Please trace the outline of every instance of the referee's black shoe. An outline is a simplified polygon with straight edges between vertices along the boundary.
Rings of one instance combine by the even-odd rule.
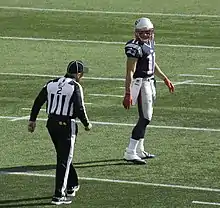
[[[72,203],[72,199],[68,197],[64,196],[60,197],[53,196],[52,199],[51,204],[57,205],[66,204],[71,204]]]

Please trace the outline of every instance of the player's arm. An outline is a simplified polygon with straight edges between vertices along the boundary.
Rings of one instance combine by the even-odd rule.
[[[126,69],[125,84],[125,93],[131,94],[130,93],[130,92],[131,88],[130,90],[132,79],[133,79],[133,75],[135,71],[137,62],[138,59],[133,57],[127,57],[126,65]]]
[[[138,59],[139,58],[142,56],[142,51],[141,47],[137,44],[132,42],[128,42],[125,46],[125,53],[127,57],[126,66],[125,84],[125,95],[123,101],[123,105],[125,109],[129,109],[131,105],[132,101],[131,94],[131,85],[133,77],[133,75],[135,72]]]
[[[127,57],[126,68],[125,85],[125,93],[123,101],[123,105],[125,109],[129,109],[132,103],[131,90],[131,84],[133,77],[134,72],[135,72],[137,61],[139,59],[132,57]]]
[[[167,86],[168,87],[170,92],[174,92],[174,85],[172,83],[162,71],[158,65],[159,64],[155,63],[155,75],[160,78],[160,79],[164,81],[164,82]]]
[[[31,110],[30,117],[28,125],[28,131],[32,133],[33,132],[34,132],[36,125],[36,120],[40,110],[43,104],[46,102],[47,98],[47,86],[44,86],[36,98],[34,102]]]

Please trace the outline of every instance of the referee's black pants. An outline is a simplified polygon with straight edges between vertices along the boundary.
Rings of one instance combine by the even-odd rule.
[[[72,163],[74,148],[75,141],[78,130],[75,120],[71,120],[71,119],[59,116],[49,116],[48,120],[47,121],[47,128],[52,140],[56,150],[57,156],[56,174],[55,183],[55,196],[60,197],[65,195],[67,190],[67,189],[71,189],[73,187],[78,185],[78,177],[75,169]]]

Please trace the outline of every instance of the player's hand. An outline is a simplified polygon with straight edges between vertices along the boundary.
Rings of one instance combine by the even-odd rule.
[[[91,127],[92,129],[92,124],[90,122],[88,126],[85,126],[85,130],[88,131],[90,131]]]
[[[165,78],[164,81],[167,86],[168,87],[170,92],[173,93],[175,88],[174,87],[174,86],[171,81],[167,78]]]
[[[36,127],[36,122],[34,121],[29,121],[28,126],[28,131],[32,133],[33,133]]]
[[[130,94],[131,93],[126,93],[123,100],[123,105],[125,109],[129,109],[132,103],[132,98]]]

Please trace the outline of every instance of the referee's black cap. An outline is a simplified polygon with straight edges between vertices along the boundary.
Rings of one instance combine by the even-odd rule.
[[[79,60],[75,60],[73,61],[72,61],[68,64],[67,69],[67,73],[72,74],[83,73],[87,73],[88,71],[88,67],[86,67],[84,63],[82,62],[84,61]]]

